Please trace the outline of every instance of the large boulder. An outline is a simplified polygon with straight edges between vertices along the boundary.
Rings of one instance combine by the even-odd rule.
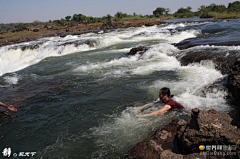
[[[240,106],[240,56],[234,64],[230,72],[230,74],[228,80],[227,87],[232,94],[235,99],[235,104],[238,106]]]
[[[136,144],[129,152],[128,159],[157,159],[159,158],[164,159],[173,158],[180,159],[178,158],[187,159],[198,158],[202,159],[209,158],[215,159],[216,158],[226,158],[226,157],[223,153],[216,155],[208,155],[215,152],[223,152],[224,149],[216,151],[217,145],[221,146],[231,145],[229,146],[239,145],[240,141],[240,130],[235,126],[231,125],[232,118],[228,114],[218,113],[216,110],[202,111],[196,108],[192,110],[191,118],[189,122],[182,120],[174,120],[167,125],[162,128],[158,130],[150,137]],[[224,150],[225,155],[226,151],[230,152],[235,155],[227,156],[227,158],[240,158],[240,149],[238,146],[230,150]],[[206,145],[206,151],[200,151],[199,148],[200,145]],[[214,147],[209,149],[210,145],[215,145]]]
[[[192,51],[194,50],[185,51],[178,55],[177,57],[180,62],[181,62],[181,65],[185,66],[191,63],[199,63],[204,60],[211,60],[214,62],[215,66],[216,69],[220,70],[222,74],[229,74],[232,67],[236,59],[236,55],[240,53],[232,51],[230,54],[228,51],[221,51],[217,49],[204,49],[202,50],[198,50]]]

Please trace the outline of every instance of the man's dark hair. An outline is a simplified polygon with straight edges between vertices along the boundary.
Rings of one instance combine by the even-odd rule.
[[[161,93],[165,96],[166,94],[169,98],[172,97],[174,96],[172,95],[171,94],[170,89],[166,87],[164,87],[159,90],[163,92]]]

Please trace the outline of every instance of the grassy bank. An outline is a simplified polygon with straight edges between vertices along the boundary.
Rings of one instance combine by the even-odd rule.
[[[208,15],[209,17],[213,17],[215,19],[233,19],[240,18],[240,13],[230,13],[222,12],[224,13],[213,12],[209,12]]]

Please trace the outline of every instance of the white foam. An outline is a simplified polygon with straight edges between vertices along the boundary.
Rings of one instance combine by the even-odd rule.
[[[205,24],[210,23],[212,22],[186,22],[184,23],[170,24],[162,27],[165,29],[171,29],[182,28],[190,26],[195,26]]]
[[[0,48],[0,76],[6,73],[13,72],[20,70],[26,67],[37,63],[47,57],[56,56],[61,56],[72,53],[86,51],[98,48],[101,48],[113,45],[119,43],[140,42],[146,40],[163,39],[170,42],[178,42],[187,38],[195,37],[198,32],[194,30],[188,31],[184,31],[180,33],[172,35],[169,31],[164,28],[156,26],[148,27],[142,26],[144,27],[129,28],[127,29],[117,30],[107,33],[103,33],[99,34],[91,33],[79,35],[69,35],[63,38],[57,37],[43,38],[36,41],[27,42],[20,44],[6,46]],[[77,46],[72,43],[85,40],[92,40],[97,41],[93,48],[86,44],[81,44]],[[23,52],[20,48],[22,46],[27,46],[35,45],[39,45],[39,47],[32,50],[26,48]],[[20,49],[15,49],[16,46]]]
[[[215,90],[215,92],[206,92],[205,96],[199,93],[199,90],[212,83],[218,79],[224,76],[218,71],[214,69],[214,64],[210,61],[205,61],[200,64],[192,64],[184,67],[180,67],[176,69],[179,81],[165,81],[161,80],[155,81],[152,85],[148,86],[149,92],[152,96],[156,96],[160,88],[164,87],[168,87],[171,89],[171,93],[175,95],[175,99],[184,105],[187,109],[198,108],[205,110],[212,108],[222,112],[230,110],[228,105],[227,107],[226,101],[223,97],[227,95],[227,92],[220,90]],[[146,89],[145,87],[142,89]]]
[[[141,56],[142,55],[137,55],[128,57],[124,57],[117,59],[113,59],[109,61],[98,62],[96,63],[91,63],[86,65],[82,65],[78,67],[73,70],[74,72],[83,73],[88,73],[96,75],[103,76],[101,75],[108,76],[115,75],[120,77],[120,75],[122,76],[135,75],[145,75],[150,74],[156,71],[167,70],[172,70],[178,68],[180,65],[176,58],[174,56],[170,56],[168,55],[173,55],[176,50],[176,48],[171,45],[167,44],[158,44],[160,45],[156,45],[152,48],[147,51]]]
[[[0,76],[6,73],[13,72],[20,70],[26,67],[30,66],[39,62],[45,58],[48,57],[57,56],[61,56],[75,52],[91,50],[96,48],[90,48],[87,44],[83,44],[76,47],[74,44],[70,45],[62,45],[58,46],[59,42],[56,42],[56,38],[54,39],[52,38],[53,41],[47,41],[43,43],[45,44],[40,45],[39,48],[31,50],[32,49],[25,49],[24,51],[19,48],[18,49],[14,49],[10,47],[12,46],[2,47],[0,50]],[[13,45],[12,47],[17,47],[20,45]]]
[[[8,76],[4,77],[5,82],[10,85],[16,85],[21,78],[19,78],[21,77],[15,74],[12,76]]]
[[[91,129],[92,133],[90,135],[97,139],[94,144],[102,148],[97,152],[95,152],[95,155],[100,155],[102,150],[103,151],[119,151],[117,152],[128,151],[124,149],[134,146],[134,144],[141,141],[142,139],[147,137],[147,133],[148,135],[150,130],[154,131],[156,127],[160,128],[158,127],[165,125],[177,116],[174,112],[168,113],[164,115],[160,116],[156,116],[148,118],[139,118],[135,117],[135,115],[141,113],[132,108],[128,108],[122,112],[119,116],[114,115],[108,117],[112,120],[111,121],[102,123],[99,127],[95,127]],[[158,109],[157,107],[154,109]],[[111,150],[108,149],[111,148]]]

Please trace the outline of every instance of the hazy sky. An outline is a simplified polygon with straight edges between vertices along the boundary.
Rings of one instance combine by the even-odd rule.
[[[229,2],[234,2],[234,0],[196,0],[198,1],[190,0],[0,0],[0,23],[30,22],[37,20],[45,22],[50,20],[54,20],[64,18],[68,15],[72,16],[74,14],[83,14],[89,16],[101,17],[109,14],[113,16],[118,11],[125,13],[131,14],[135,13],[144,15],[148,14],[152,14],[153,10],[154,10],[158,7],[169,8],[171,13],[174,13],[178,8],[192,6],[192,11],[196,11],[202,5],[209,5],[213,3],[218,4],[224,4],[227,8]]]

